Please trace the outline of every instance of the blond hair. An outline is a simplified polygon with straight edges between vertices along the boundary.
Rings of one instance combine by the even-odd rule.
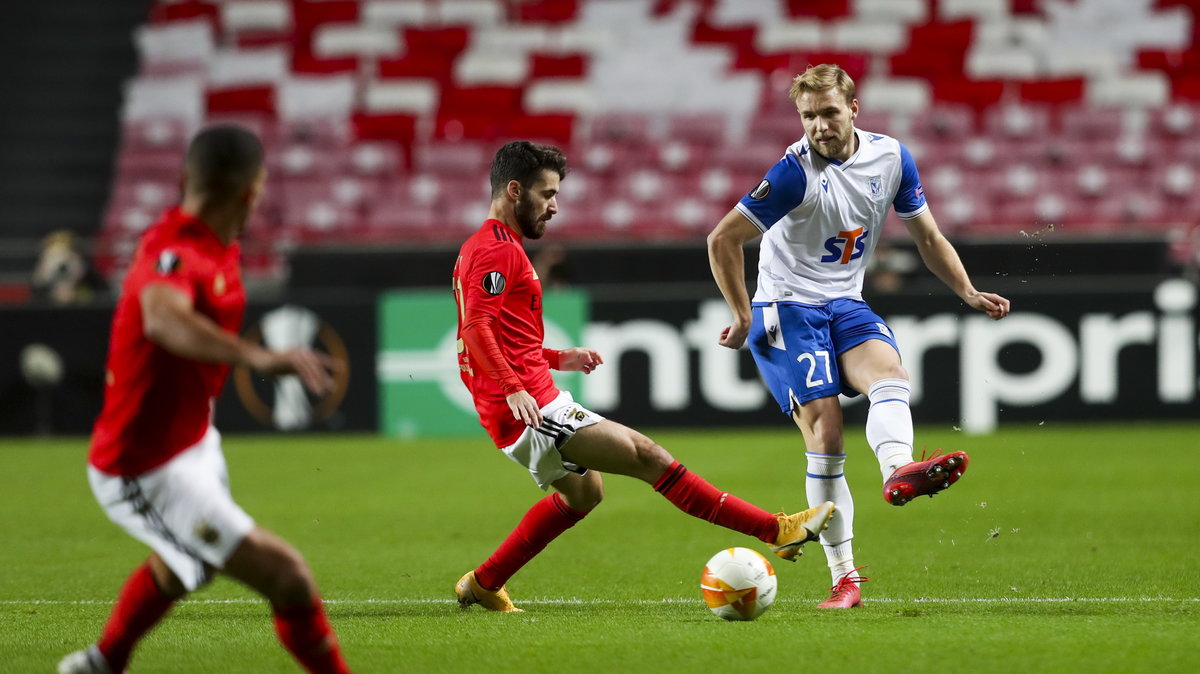
[[[816,92],[823,92],[832,89],[836,89],[840,91],[849,105],[856,97],[856,86],[852,78],[839,66],[835,64],[822,64],[808,67],[805,72],[795,77],[789,90],[789,99],[795,102],[803,93]]]

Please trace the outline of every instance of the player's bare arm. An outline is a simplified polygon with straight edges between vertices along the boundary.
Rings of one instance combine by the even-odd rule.
[[[713,276],[733,315],[732,323],[723,330],[718,340],[719,345],[736,350],[743,345],[749,332],[752,318],[751,306],[745,280],[745,264],[743,246],[762,232],[735,208],[722,219],[707,238],[710,266]]]
[[[931,271],[966,303],[974,309],[984,312],[994,320],[999,320],[1010,312],[1010,301],[1000,295],[975,289],[955,249],[940,231],[932,214],[927,211],[920,215],[906,221],[906,225],[927,268]]]
[[[578,371],[589,374],[604,362],[598,351],[581,347],[574,347],[561,350],[557,369],[561,371]]]
[[[185,293],[167,283],[151,283],[144,288],[139,297],[143,319],[143,332],[149,340],[178,356],[197,361],[236,364],[244,364],[257,371],[272,375],[297,374],[309,390],[318,394],[328,391],[334,384],[330,373],[338,367],[336,361],[325,354],[317,353],[307,349],[294,349],[282,352],[271,351],[228,332],[207,317],[195,310],[192,299]]]

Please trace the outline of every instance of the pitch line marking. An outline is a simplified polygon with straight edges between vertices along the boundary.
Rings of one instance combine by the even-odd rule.
[[[901,604],[905,603],[954,604],[1042,604],[1065,603],[1167,603],[1171,602],[1192,603],[1200,602],[1200,597],[1069,597],[1021,598],[1015,597],[981,598],[882,598],[868,597],[864,602]],[[537,605],[610,605],[629,604],[640,605],[689,604],[701,602],[700,597],[692,598],[670,598],[638,600],[592,599],[570,598],[544,598],[520,599],[517,603]],[[324,604],[335,605],[388,605],[455,604],[458,600],[435,598],[417,598],[413,599],[323,599]],[[32,599],[28,600],[0,600],[0,605],[14,606],[31,605],[113,605],[113,600],[65,600]],[[223,605],[260,604],[266,600],[250,598],[232,599],[205,599],[183,600],[182,604]],[[807,603],[809,599],[801,598],[778,599],[776,603]]]

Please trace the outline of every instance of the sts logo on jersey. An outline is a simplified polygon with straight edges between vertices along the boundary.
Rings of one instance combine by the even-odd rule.
[[[867,237],[869,233],[861,227],[854,230],[842,231],[825,241],[824,246],[828,253],[821,258],[820,262],[836,262],[842,264],[846,264],[853,260],[860,258],[864,253]]]

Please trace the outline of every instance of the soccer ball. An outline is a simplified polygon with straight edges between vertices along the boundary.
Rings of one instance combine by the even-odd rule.
[[[776,597],[777,579],[773,568],[766,558],[757,551],[742,547],[732,547],[719,552],[708,561],[701,576],[701,588],[705,601],[712,612],[725,620],[742,621],[754,620],[765,612],[771,605]]]

